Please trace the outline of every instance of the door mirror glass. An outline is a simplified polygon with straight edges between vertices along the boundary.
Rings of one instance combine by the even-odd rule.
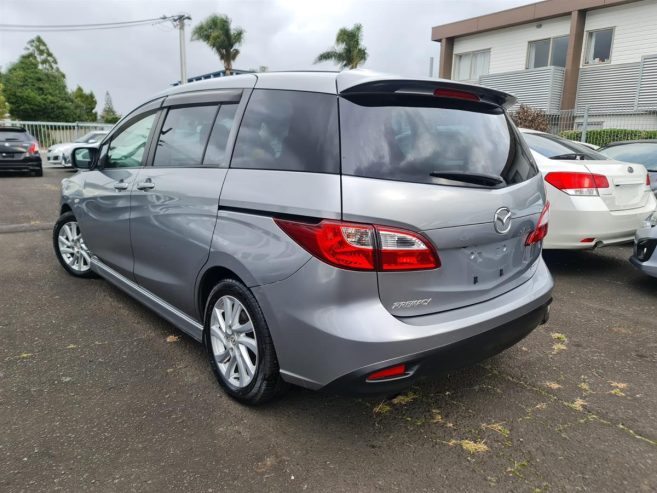
[[[79,148],[75,148],[71,153],[71,164],[77,169],[85,170],[90,169],[98,151],[95,148],[81,147]]]

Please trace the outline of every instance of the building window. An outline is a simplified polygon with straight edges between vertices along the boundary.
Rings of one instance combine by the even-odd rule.
[[[480,77],[489,73],[490,59],[490,50],[479,51],[459,54],[455,55],[454,78],[456,80],[466,80],[477,81]]]
[[[528,49],[527,68],[531,69],[549,66],[554,66],[565,67],[569,38],[569,36],[562,36],[560,37],[551,38],[529,42]]]
[[[613,28],[587,32],[587,44],[585,60],[585,64],[594,64],[609,63],[610,61],[613,36]]]

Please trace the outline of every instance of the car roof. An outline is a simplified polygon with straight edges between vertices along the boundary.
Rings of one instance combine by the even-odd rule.
[[[657,144],[657,140],[653,139],[641,139],[637,140],[619,141],[610,143],[603,147],[605,148],[624,145],[631,144],[645,143],[652,144]]]
[[[508,93],[480,86],[444,79],[407,77],[381,73],[362,69],[355,69],[338,72],[298,71],[252,73],[213,78],[172,87],[159,94],[156,98],[189,92],[225,89],[247,89],[256,88],[305,91],[335,94],[382,91],[418,92],[418,88],[423,87],[427,90],[437,85],[476,94],[485,100],[508,108],[516,103],[516,98]]]

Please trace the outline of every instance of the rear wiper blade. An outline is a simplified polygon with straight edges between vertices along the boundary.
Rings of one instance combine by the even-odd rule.
[[[431,172],[429,176],[447,180],[473,184],[488,187],[495,187],[506,184],[506,181],[501,176],[490,174],[452,171],[448,172]]]
[[[584,160],[587,158],[586,154],[573,152],[574,153],[569,153],[550,157],[550,159],[555,160]]]

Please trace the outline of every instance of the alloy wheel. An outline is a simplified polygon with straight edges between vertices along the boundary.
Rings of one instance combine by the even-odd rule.
[[[210,325],[210,331],[212,351],[219,370],[226,381],[237,388],[245,388],[253,379],[258,365],[258,356],[257,339],[252,320],[244,305],[235,297],[226,295],[218,299],[212,310]]]
[[[61,256],[69,267],[73,270],[80,273],[90,270],[91,254],[82,237],[80,229],[76,221],[69,221],[60,228],[58,235],[58,246]]]

